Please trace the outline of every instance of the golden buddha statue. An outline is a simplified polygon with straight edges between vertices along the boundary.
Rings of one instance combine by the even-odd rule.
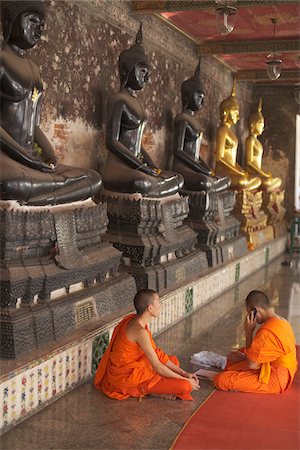
[[[246,168],[249,173],[253,176],[259,176],[261,180],[261,187],[267,192],[272,192],[278,190],[281,185],[282,181],[280,177],[273,177],[272,173],[265,171],[262,167],[263,147],[261,143],[257,137],[263,133],[264,127],[264,118],[262,114],[262,98],[260,98],[258,110],[250,115],[248,123],[249,129],[249,135],[246,140]]]
[[[232,187],[238,190],[246,190],[248,191],[256,189],[260,186],[261,182],[260,177],[252,177],[236,162],[237,156],[238,138],[230,128],[237,123],[239,119],[239,105],[236,98],[236,83],[234,78],[231,96],[221,102],[220,107],[221,124],[217,131],[217,135],[216,150],[217,154],[216,169],[216,174],[222,176],[226,176],[230,178]]]

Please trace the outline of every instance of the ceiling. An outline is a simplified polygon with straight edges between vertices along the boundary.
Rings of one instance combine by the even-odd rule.
[[[254,82],[262,82],[295,84],[300,82],[300,1],[284,0],[271,1],[267,0],[239,0],[232,4],[238,8],[235,28],[232,33],[225,36],[218,34],[216,27],[215,1],[197,0],[184,1],[180,0],[167,1],[163,0],[132,0],[133,10],[145,14],[155,14],[167,24],[196,43],[200,55],[214,55],[236,73],[237,79],[250,80]],[[274,48],[281,53],[282,65],[282,74],[278,80],[269,80],[266,73],[266,57]],[[273,37],[273,25],[270,18],[277,18],[275,43]]]

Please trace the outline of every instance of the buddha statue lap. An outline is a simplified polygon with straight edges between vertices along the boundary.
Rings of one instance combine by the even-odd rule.
[[[230,179],[227,177],[217,177],[201,157],[200,152],[201,139],[202,135],[199,122],[194,114],[201,109],[203,104],[204,94],[200,79],[200,61],[194,75],[190,79],[183,81],[181,89],[182,105],[183,107],[182,112],[177,115],[175,119],[174,130],[174,157],[173,170],[180,173],[184,178],[184,189],[192,191],[221,192],[227,189],[230,185]]]
[[[50,143],[40,128],[40,118],[43,87],[38,68],[26,55],[26,50],[35,47],[41,36],[45,15],[45,9],[43,1],[1,1],[1,13],[4,41],[1,52],[1,107],[0,126],[1,150],[0,154],[1,162],[1,185],[0,196],[1,200],[17,200],[20,204],[37,205],[44,205],[61,204],[88,199],[96,194],[100,190],[102,182],[100,175],[93,171],[59,164]]]
[[[272,192],[278,190],[282,183],[281,177],[273,177],[271,173],[263,169],[262,165],[263,153],[263,147],[261,143],[258,139],[258,136],[262,134],[264,129],[264,118],[262,114],[262,99],[259,100],[258,110],[250,115],[248,123],[249,129],[249,135],[246,140],[246,168],[249,174],[260,177],[261,181],[261,187],[265,192]]]
[[[142,46],[142,29],[140,28],[136,38],[136,43],[130,48],[121,53],[119,59],[119,69],[121,85],[120,92],[112,96],[109,102],[106,136],[106,143],[109,151],[103,174],[103,181],[105,189],[114,192],[132,194],[137,193],[144,197],[161,198],[177,193],[183,184],[183,177],[176,173],[162,171],[157,168],[149,156],[142,147],[143,132],[146,124],[146,116],[135,92],[143,89],[149,79],[149,62]]]
[[[237,158],[238,138],[232,130],[231,127],[237,123],[239,119],[239,105],[236,99],[236,95],[235,80],[234,81],[231,96],[221,102],[220,107],[221,124],[217,131],[216,151],[217,155],[216,168],[216,173],[221,176],[221,175],[230,177],[231,181],[231,187],[237,190],[251,191],[256,189],[260,186],[261,182],[260,178],[251,176],[237,162]]]

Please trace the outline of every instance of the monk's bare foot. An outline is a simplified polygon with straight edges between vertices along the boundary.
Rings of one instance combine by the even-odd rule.
[[[148,394],[152,397],[160,398],[168,400],[175,400],[177,399],[176,395],[166,394]]]

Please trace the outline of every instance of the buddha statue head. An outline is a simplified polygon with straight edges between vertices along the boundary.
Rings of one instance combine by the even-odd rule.
[[[142,34],[142,22],[141,24],[136,37],[135,44],[128,49],[124,50],[120,55],[119,60],[119,70],[121,85],[123,87],[128,87],[134,90],[141,90],[145,85],[148,81],[149,77],[149,62],[147,57],[141,44],[143,39]]]
[[[190,78],[182,83],[181,90],[182,103],[183,109],[187,108],[192,111],[198,111],[202,107],[203,103],[204,95],[205,95],[203,90],[200,78],[200,59],[195,70],[195,74]]]
[[[236,98],[236,81],[234,77],[232,91],[230,96],[222,101],[220,105],[220,114],[222,123],[229,125],[229,126],[234,125],[238,122],[239,118],[239,106],[238,102]]]
[[[24,50],[32,48],[36,45],[41,36],[42,29],[44,25],[45,13],[45,5],[43,1],[1,1],[1,18],[4,40],[4,41],[13,43],[18,47]]]
[[[251,134],[257,135],[261,135],[263,133],[264,129],[264,118],[262,114],[262,98],[260,98],[257,111],[253,112],[250,116],[248,121],[248,125],[250,133]]]

